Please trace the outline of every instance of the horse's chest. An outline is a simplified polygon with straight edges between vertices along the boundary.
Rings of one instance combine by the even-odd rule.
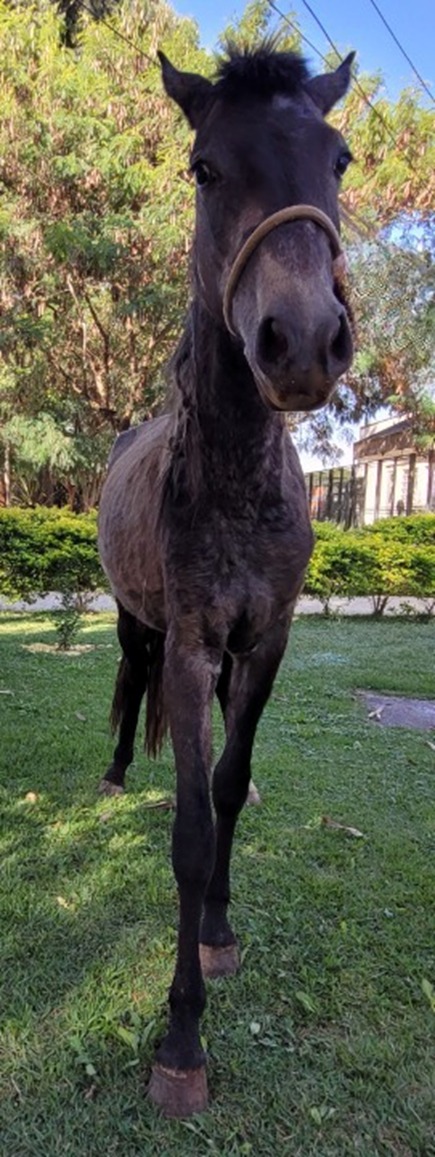
[[[211,518],[209,526],[197,527],[193,540],[184,538],[179,543],[178,557],[169,559],[167,574],[182,616],[184,610],[190,615],[199,607],[211,630],[228,640],[228,649],[237,653],[251,649],[276,620],[282,616],[297,597],[311,551],[311,532],[309,527],[275,526],[259,523],[252,525]]]

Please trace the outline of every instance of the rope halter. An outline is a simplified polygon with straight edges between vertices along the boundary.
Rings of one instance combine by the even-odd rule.
[[[277,227],[288,222],[301,219],[309,220],[321,226],[326,233],[330,243],[333,261],[333,272],[334,278],[339,279],[343,276],[346,266],[346,260],[340,237],[332,221],[323,211],[314,206],[302,204],[287,207],[267,217],[253,232],[242,247],[234,261],[228,277],[223,300],[223,314],[226,326],[231,334],[235,337],[239,336],[233,326],[232,319],[233,298],[240,278],[250,258],[262,240]]]

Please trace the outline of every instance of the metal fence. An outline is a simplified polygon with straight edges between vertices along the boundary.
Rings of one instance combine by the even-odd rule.
[[[357,478],[355,467],[347,467],[333,468],[315,471],[305,475],[311,518],[321,521],[329,520],[342,525],[346,528],[362,524],[363,518],[365,488],[364,479]]]
[[[435,456],[432,450],[425,455],[418,456],[414,453],[397,457],[373,459],[347,467],[335,467],[305,474],[311,517],[321,521],[330,520],[345,527],[360,526],[381,518],[396,515],[435,511]]]

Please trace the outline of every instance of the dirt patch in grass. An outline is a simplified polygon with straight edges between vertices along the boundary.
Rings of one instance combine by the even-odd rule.
[[[411,698],[393,695],[385,695],[359,691],[358,694],[363,700],[367,709],[369,718],[384,727],[402,727],[420,730],[430,730],[435,729],[435,701],[422,699]]]

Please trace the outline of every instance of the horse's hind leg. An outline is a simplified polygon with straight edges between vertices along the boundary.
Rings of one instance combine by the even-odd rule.
[[[219,701],[222,712],[225,720],[233,664],[233,660],[229,654],[225,652],[221,672],[216,689],[216,694]],[[257,805],[261,803],[261,799],[260,794],[253,780],[250,779],[246,801],[247,804]]]
[[[246,800],[250,781],[252,749],[257,725],[270,693],[285,648],[288,635],[288,622],[274,628],[261,642],[255,652],[245,658],[235,658],[227,690],[225,707],[226,743],[222,756],[215,769],[213,779],[213,798],[216,814],[216,853],[214,870],[207,890],[200,936],[200,953],[203,975],[211,977],[231,974],[238,969],[238,955],[236,939],[227,919],[227,909],[230,898],[230,885],[229,874],[232,843],[238,815]],[[225,669],[219,688],[219,698],[223,697],[225,688]]]
[[[148,666],[146,646],[147,630],[119,604],[118,635],[123,652],[116,680],[111,717],[114,730],[118,730],[118,741],[111,763],[99,785],[100,793],[108,795],[120,794],[124,791],[125,773],[133,759],[135,736],[141,704],[147,685]]]

